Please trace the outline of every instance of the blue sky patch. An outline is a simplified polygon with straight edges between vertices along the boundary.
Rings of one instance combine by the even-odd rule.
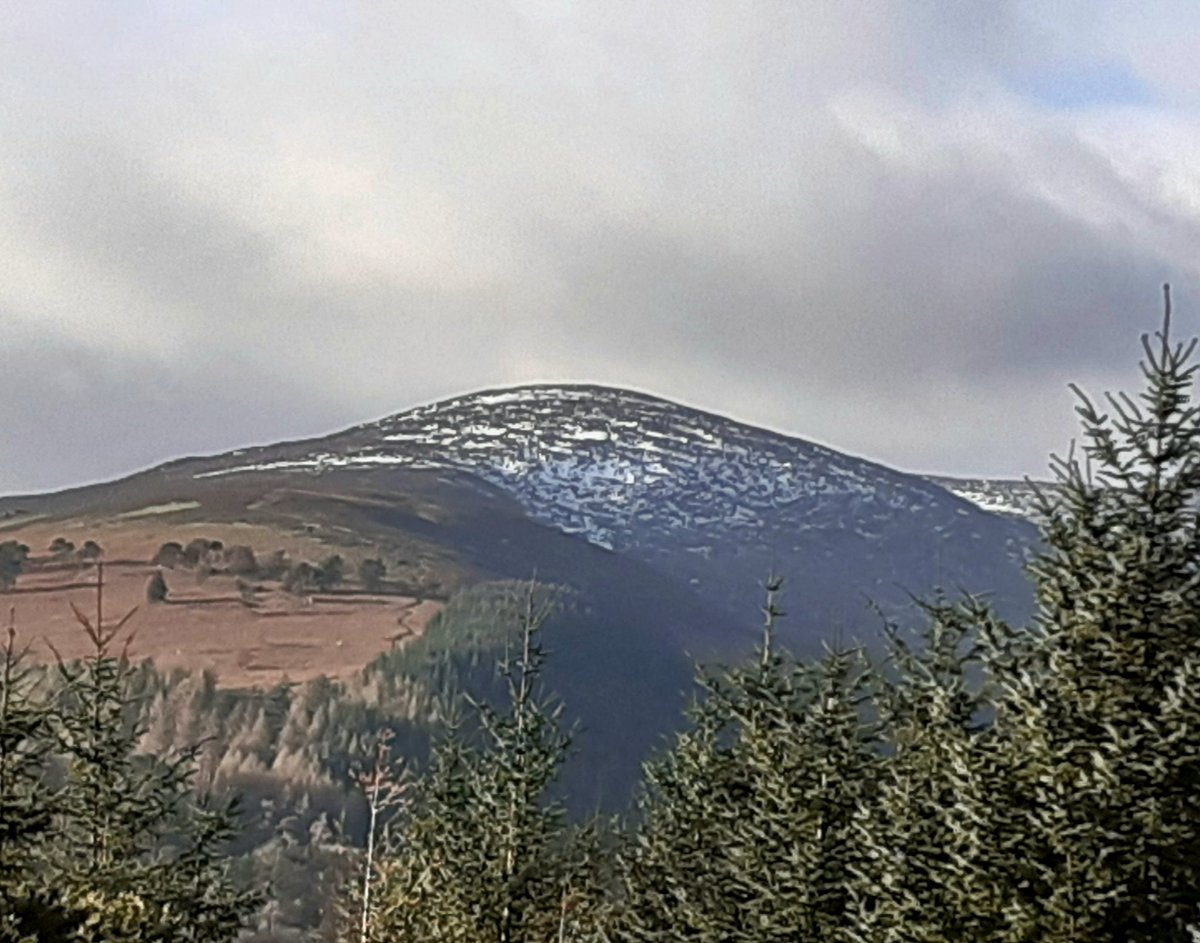
[[[1119,65],[1107,64],[1090,67],[1065,67],[1020,77],[1010,83],[1011,90],[1024,97],[1045,106],[1067,110],[1076,110],[1108,106],[1141,106],[1153,104],[1156,99],[1152,90],[1134,73]]]

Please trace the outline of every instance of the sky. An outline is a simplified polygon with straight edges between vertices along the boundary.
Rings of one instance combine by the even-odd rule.
[[[912,472],[1044,478],[1050,452],[1063,453],[1078,428],[1068,381],[1092,391],[1138,388],[1139,335],[1160,325],[1162,282],[1172,282],[1178,334],[1200,331],[1200,5],[1191,0],[605,0],[409,0],[405,2],[0,0],[0,493],[32,492],[114,477],[176,457],[321,434],[458,393],[526,382],[587,382],[629,387],[799,436]]]

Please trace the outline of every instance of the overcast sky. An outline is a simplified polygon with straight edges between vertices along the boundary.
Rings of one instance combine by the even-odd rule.
[[[1181,332],[1200,328],[1200,18],[1196,0],[823,0],[508,0],[68,2],[5,0],[0,26],[0,494],[113,477],[174,457],[327,432],[459,392],[529,381],[588,381],[633,387],[801,436],[910,471],[1036,477],[1077,430],[1068,380],[1092,390],[1137,386],[1138,333],[1158,326],[1161,282],[1173,282]]]

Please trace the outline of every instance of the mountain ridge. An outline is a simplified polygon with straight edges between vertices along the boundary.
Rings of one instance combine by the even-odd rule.
[[[271,473],[320,476],[334,470],[402,469],[409,472],[467,474],[515,499],[536,521],[613,552],[629,554],[686,581],[730,613],[757,611],[753,595],[771,570],[792,574],[813,617],[862,624],[861,613],[850,613],[846,600],[856,596],[885,597],[893,608],[940,581],[986,591],[988,573],[1003,571],[1001,595],[1013,599],[1025,590],[1012,576],[1036,535],[1020,515],[999,516],[979,507],[977,481],[932,480],[800,438],[644,393],[598,384],[543,383],[494,388],[439,400],[324,436],[246,449],[178,465],[176,471],[204,479]],[[737,586],[719,594],[711,587],[722,581]],[[853,568],[863,579],[847,579]]]
[[[128,478],[44,497],[37,505],[64,513],[110,499],[127,514],[140,494],[168,501],[221,492],[234,513],[240,488],[268,500],[249,480],[261,481],[302,518],[303,493],[334,489],[371,490],[384,495],[424,494],[441,507],[436,524],[407,512],[387,512],[386,521],[495,574],[547,566],[548,542],[527,559],[503,559],[501,531],[516,525],[516,513],[559,534],[635,560],[692,591],[724,621],[740,622],[758,610],[762,581],[773,572],[788,578],[800,609],[790,641],[809,651],[832,626],[873,634],[878,620],[866,615],[868,599],[893,616],[938,586],[994,593],[1006,615],[1020,618],[1029,611],[1029,592],[1020,569],[1037,537],[1022,507],[1007,508],[978,481],[929,478],[651,394],[598,384],[537,383],[492,388],[442,399],[325,435],[170,461]],[[450,527],[469,492],[478,508]],[[342,533],[364,524],[362,515],[338,523]],[[1013,502],[1012,489],[998,486],[1000,498]],[[0,514],[15,501],[0,499]]]

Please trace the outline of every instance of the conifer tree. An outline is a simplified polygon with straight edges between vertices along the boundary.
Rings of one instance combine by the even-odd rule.
[[[50,829],[38,847],[36,871],[57,890],[63,906],[82,921],[72,940],[183,940],[231,940],[257,903],[258,894],[233,888],[223,847],[235,831],[236,805],[193,801],[194,748],[161,757],[138,754],[137,746],[146,730],[131,689],[131,670],[125,651],[117,654],[112,650],[130,614],[111,627],[103,621],[103,567],[98,567],[97,612],[94,620],[74,610],[93,647],[92,655],[78,663],[58,662],[60,689],[51,710],[52,748],[62,766],[62,785],[51,813]]]
[[[1083,463],[1073,453],[1054,462],[1062,497],[1042,500],[1044,551],[1031,566],[1038,598],[1038,613],[1016,657],[1011,636],[993,638],[991,667],[998,686],[996,742],[1009,775],[993,799],[1005,813],[993,839],[1003,854],[993,875],[1009,896],[1003,940],[1167,943],[1188,940],[1200,886],[1200,573],[1200,523],[1196,511],[1200,482],[1200,412],[1192,402],[1195,339],[1187,346],[1171,343],[1169,293],[1163,327],[1153,342],[1143,335],[1145,389],[1136,400],[1124,394],[1107,396],[1107,415],[1076,389],[1086,445]]]
[[[850,830],[858,811],[870,798],[877,759],[872,728],[859,711],[871,683],[868,668],[859,650],[833,649],[817,665],[803,666],[773,649],[776,580],[769,584],[763,638],[754,665],[701,676],[702,699],[690,712],[692,724],[665,757],[647,765],[647,786],[637,805],[641,820],[631,846],[622,854],[623,907],[613,937],[624,940],[772,941],[833,939],[847,928],[851,913],[850,880],[859,855]]]
[[[942,943],[951,939],[993,940],[1002,924],[1003,900],[998,896],[989,859],[996,830],[991,785],[998,777],[990,736],[991,693],[985,676],[981,678],[977,641],[981,625],[992,625],[997,619],[982,599],[969,595],[952,604],[941,598],[920,604],[928,622],[912,646],[892,623],[885,628],[890,647],[875,701],[886,759],[878,765],[875,801],[861,807],[855,826],[855,841],[862,851],[851,886],[856,913],[847,939],[869,943]]]
[[[389,842],[381,858],[368,937],[373,940],[521,943],[557,939],[584,940],[600,895],[593,881],[587,843],[572,842],[563,807],[553,790],[571,741],[560,725],[561,706],[541,694],[540,687],[546,655],[537,637],[549,610],[538,602],[536,585],[530,582],[520,618],[520,653],[499,663],[499,671],[506,684],[507,703],[501,708],[470,700],[478,728],[478,744],[457,724],[436,747],[426,772],[411,786],[411,802],[389,833]]]
[[[74,923],[64,908],[56,900],[54,891],[38,878],[36,866],[42,843],[47,840],[56,795],[46,779],[51,760],[51,717],[43,696],[37,690],[44,677],[27,662],[27,650],[17,648],[17,634],[11,618],[0,654],[0,941],[7,943],[66,933]]]

